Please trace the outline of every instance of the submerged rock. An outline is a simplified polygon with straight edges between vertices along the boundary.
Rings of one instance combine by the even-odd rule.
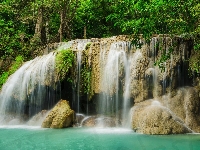
[[[74,118],[74,111],[70,109],[69,102],[65,100],[60,100],[56,105],[50,112],[44,121],[43,120],[42,127],[45,128],[63,128],[67,127],[72,126],[72,125]]]
[[[94,116],[90,116],[85,118],[84,118],[81,123],[81,126],[88,127],[113,127],[120,126],[121,124],[120,120],[115,118],[116,117],[106,117],[100,116],[102,117]]]
[[[145,101],[138,104],[132,108],[132,128],[137,132],[147,134],[174,134],[189,133],[193,131],[189,129],[180,118],[176,117],[170,110],[163,106],[162,106],[160,102],[151,100],[147,100],[149,101]]]

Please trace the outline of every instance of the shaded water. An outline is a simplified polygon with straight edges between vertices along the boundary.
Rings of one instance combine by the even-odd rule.
[[[0,150],[13,150],[11,149],[19,150],[25,149],[34,150],[42,150],[46,149],[51,150],[61,150],[65,149],[70,150],[113,150],[162,150],[198,150],[200,145],[200,134],[173,135],[163,136],[154,135],[154,136],[139,134],[135,133],[130,130],[119,128],[74,128],[51,130],[53,129],[42,129],[35,127],[17,126],[10,128],[2,128],[2,125],[0,128]]]

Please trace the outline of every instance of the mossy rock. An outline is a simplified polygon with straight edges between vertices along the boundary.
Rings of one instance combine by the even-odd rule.
[[[74,119],[74,111],[70,109],[69,102],[65,100],[60,100],[56,105],[50,112],[44,121],[43,120],[42,127],[45,128],[64,128],[72,126]]]

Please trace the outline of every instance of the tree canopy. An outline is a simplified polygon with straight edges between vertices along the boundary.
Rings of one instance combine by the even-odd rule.
[[[191,38],[194,42],[194,48],[199,57],[200,43],[200,5],[199,0],[33,0],[0,0],[0,55],[1,59],[10,59],[14,60],[18,55],[23,56],[27,60],[32,58],[32,52],[41,46],[54,42],[66,41],[77,38],[107,37],[115,35],[124,34],[134,35],[136,37],[141,34],[147,40],[151,38],[152,34],[162,34],[179,35],[185,38]],[[200,64],[198,57],[192,61],[192,65],[190,65],[193,71],[199,72]]]

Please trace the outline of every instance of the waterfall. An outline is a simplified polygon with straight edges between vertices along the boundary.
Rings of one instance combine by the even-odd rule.
[[[81,110],[80,109],[80,96],[81,84],[80,86],[81,82],[81,74],[82,56],[83,50],[85,50],[86,45],[91,41],[87,39],[79,39],[75,40],[76,45],[75,50],[76,48],[76,79],[74,84],[73,101],[73,106],[78,114]],[[78,123],[80,123],[79,120]]]
[[[78,71],[77,76],[77,113],[81,112],[80,111],[80,79],[81,65],[82,51],[78,50],[77,55],[77,73]]]
[[[43,109],[48,109],[52,107],[55,103],[57,94],[56,88],[54,71],[55,69],[55,53],[48,53],[50,54],[39,57],[27,62],[12,75],[8,78],[7,82],[3,86],[0,95],[0,119],[1,124],[19,124],[26,120]]]
[[[161,97],[170,93],[170,91],[185,84],[181,82],[183,78],[184,65],[182,61],[186,56],[184,43],[181,47],[182,51],[172,57],[162,65],[166,67],[163,73],[157,66],[153,66],[155,62],[161,58],[164,49],[167,53],[171,44],[172,46],[172,41],[170,38],[152,37],[150,44],[144,44],[140,50],[132,46],[130,41],[125,41],[125,38],[120,38],[114,37],[109,39],[93,39],[89,40],[85,39],[79,39],[59,44],[58,50],[72,49],[76,56],[75,61],[68,75],[75,80],[69,83],[66,76],[65,81],[56,81],[55,70],[55,51],[27,62],[12,75],[8,78],[7,82],[3,85],[0,95],[0,124],[20,124],[29,121],[30,124],[40,117],[33,117],[33,116],[45,109],[50,109],[60,98],[69,100],[72,108],[77,114],[83,113],[91,116],[87,120],[88,116],[76,117],[77,127],[84,122],[93,121],[95,125],[100,126],[108,125],[110,121],[117,126],[130,127],[131,115],[130,116],[131,107],[149,99],[161,99]],[[91,84],[86,94],[85,88],[88,84],[83,83],[90,80]],[[45,110],[40,115],[45,116]],[[86,79],[85,72],[89,74]],[[89,93],[91,97],[88,101]],[[163,44],[166,47],[162,48]],[[177,82],[172,82],[173,79]],[[157,102],[152,103],[157,105]],[[29,120],[32,116],[33,119]]]
[[[130,127],[130,121],[129,123],[130,117],[129,119],[130,103],[131,89],[130,89],[132,84],[134,84],[134,77],[136,77],[136,72],[138,65],[139,67],[138,61],[141,57],[142,59],[142,54],[139,49],[137,51],[131,55],[132,54],[128,54],[130,55],[128,59],[126,60],[125,61],[125,80],[124,91],[123,95],[124,95],[123,103],[122,120],[123,126],[128,127]]]
[[[106,115],[111,114],[115,114],[118,119],[119,103],[119,83],[120,85],[119,80],[120,72],[124,67],[124,60],[126,56],[124,49],[124,46],[125,42],[118,42],[116,43],[112,43],[109,51],[107,57],[106,57],[105,49],[101,51],[100,58],[100,62],[104,62],[105,66],[102,66],[102,63],[101,66],[103,71],[102,72],[101,87],[103,94],[99,102],[100,102],[100,105],[99,105],[101,113]]]
[[[127,54],[130,50],[131,49],[130,42],[121,41],[119,42],[112,43],[108,52],[108,53],[104,52],[106,51],[105,47],[101,48],[100,56],[101,70],[102,70],[101,75],[102,73],[101,83],[100,87],[101,87],[102,94],[99,101],[99,110],[100,114],[114,116],[117,120],[121,118],[123,123],[128,118],[127,113],[128,115],[130,104],[130,93],[131,73],[130,75],[131,69],[134,69],[135,64],[133,63],[136,63],[133,59],[137,60],[137,58],[140,54],[142,54],[137,51],[133,57],[128,57]],[[125,74],[125,81],[123,81],[123,77]]]

